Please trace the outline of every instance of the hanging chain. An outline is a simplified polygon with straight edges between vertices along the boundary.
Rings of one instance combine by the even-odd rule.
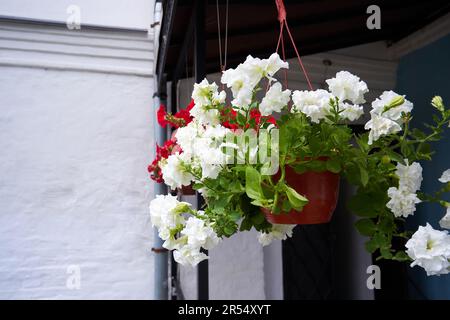
[[[219,55],[220,68],[222,69],[223,65],[222,54],[221,33],[220,17],[219,6],[219,0],[216,0],[216,11],[218,35],[218,39]]]
[[[226,0],[226,11],[225,30],[225,42],[224,47],[225,45],[224,54],[224,61],[223,70],[225,70],[227,64],[227,60],[228,42],[228,20],[229,4],[229,0]]]

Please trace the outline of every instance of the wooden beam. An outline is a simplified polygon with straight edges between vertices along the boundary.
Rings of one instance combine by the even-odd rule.
[[[189,23],[187,27],[186,33],[179,54],[175,69],[172,77],[173,81],[178,81],[178,80],[182,74],[183,66],[186,62],[186,54],[189,50],[193,42],[194,34],[194,30],[196,15],[198,9],[199,3],[202,1],[195,0],[193,6],[191,15],[189,19]]]
[[[164,2],[165,4],[163,11],[163,19],[162,26],[160,34],[160,41],[158,53],[156,72],[157,80],[157,87],[158,94],[162,89],[162,78],[165,68],[166,61],[169,48],[170,40],[172,33],[172,28],[174,20],[177,2],[177,0],[168,0]]]

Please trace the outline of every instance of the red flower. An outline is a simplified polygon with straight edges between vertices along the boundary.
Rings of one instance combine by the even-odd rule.
[[[157,159],[162,159],[160,158],[167,159],[173,152],[173,150],[176,146],[176,142],[173,140],[167,140],[161,148],[157,143],[156,146],[156,155]]]
[[[186,108],[187,111],[191,111],[192,109],[195,105],[194,100],[192,99],[189,104]]]
[[[159,164],[162,159],[166,159],[172,154],[176,152],[181,152],[180,147],[176,144],[176,140],[173,136],[171,139],[166,141],[162,147],[156,144],[156,157],[148,167],[148,171],[150,174],[150,178],[158,183],[162,183],[163,181],[162,171]]]
[[[165,109],[165,105],[163,104],[161,104],[157,112],[157,119],[160,126],[165,127],[168,123],[166,120],[166,116],[167,114]]]
[[[156,182],[158,183],[162,183],[163,181],[161,170],[161,169],[158,164],[159,160],[157,159],[155,159],[152,163],[152,164],[148,166],[148,171],[150,174],[150,178]]]
[[[273,125],[277,126],[277,124],[276,120],[273,116],[270,116],[266,117],[266,122],[269,123],[273,124]]]
[[[261,116],[261,114],[259,110],[257,109],[253,109],[251,110],[250,111],[250,118],[255,120],[255,128],[257,128],[260,126],[261,122],[261,120],[263,120],[267,123],[270,123],[276,125],[276,119],[272,116]],[[250,125],[247,125],[247,129],[249,126]]]
[[[191,110],[193,106],[193,101],[191,101],[187,108],[179,111],[174,115],[167,113],[163,104],[161,104],[157,112],[157,116],[159,125],[163,127],[167,126],[168,124],[175,128],[181,127],[185,126],[193,120],[190,114],[189,110]]]
[[[258,126],[259,126],[261,119],[261,114],[259,110],[257,109],[254,109],[250,110],[250,119],[254,119],[255,121],[255,125]]]
[[[236,122],[237,112],[233,109],[230,107],[222,111],[222,118],[221,125],[225,127],[230,129],[235,130],[239,128],[238,124]]]
[[[185,126],[192,121],[193,118],[192,117],[190,114],[189,110],[185,109],[183,109],[179,111],[173,116],[176,118],[181,122],[183,123],[183,126]],[[180,126],[173,125],[177,128]]]

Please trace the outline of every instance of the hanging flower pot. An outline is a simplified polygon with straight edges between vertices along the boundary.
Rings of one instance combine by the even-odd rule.
[[[339,175],[328,171],[318,172],[310,171],[300,174],[295,172],[293,168],[286,166],[286,181],[288,185],[307,198],[309,202],[305,206],[302,211],[291,210],[289,213],[283,212],[276,214],[271,213],[268,209],[262,208],[267,220],[273,224],[313,224],[328,223],[331,219],[337,204],[339,189]]]
[[[419,193],[422,180],[422,168],[418,160],[431,160],[432,152],[424,145],[439,139],[436,134],[443,134],[450,120],[450,110],[446,108],[440,96],[432,99],[434,124],[428,124],[426,133],[410,127],[412,103],[392,91],[386,91],[372,103],[371,118],[364,127],[369,132],[355,135],[347,122],[356,120],[365,113],[361,104],[368,87],[360,78],[346,71],[337,72],[335,77],[327,80],[328,90],[286,90],[272,77],[278,69],[288,69],[288,64],[275,53],[267,59],[249,57],[234,69],[224,70],[221,80],[222,84],[230,88],[246,83],[238,92],[233,92],[232,109],[226,102],[226,93],[206,79],[194,85],[192,96],[195,103],[189,123],[181,121],[176,134],[161,147],[157,146],[156,158],[148,168],[154,181],[166,183],[172,190],[195,182],[205,202],[201,210],[194,210],[188,202],[179,202],[174,195],[158,195],[149,206],[153,224],[157,228],[165,249],[172,250],[176,262],[193,266],[208,258],[203,250],[210,250],[219,243],[221,238],[227,238],[240,231],[255,229],[261,232],[257,238],[262,245],[268,245],[274,240],[284,240],[291,236],[295,225],[329,223],[337,203],[340,174],[358,188],[348,204],[349,209],[361,217],[354,225],[360,234],[369,238],[366,244],[367,251],[385,259],[403,261],[424,267],[428,275],[448,274],[450,236],[447,231],[434,230],[429,224],[420,227],[405,244],[406,251],[396,249],[391,244],[404,239],[406,233],[396,223],[415,213],[417,203],[436,200],[448,210],[440,222],[442,228],[448,228],[449,202],[439,198],[448,191],[449,175],[446,170],[439,181],[447,184],[434,194]],[[273,161],[278,153],[278,159],[289,164],[280,174],[269,174],[261,164],[275,165]],[[254,92],[267,87],[265,95],[260,101]],[[260,151],[269,146],[270,157],[260,158]],[[285,112],[276,122],[272,115],[275,112]],[[306,158],[307,154],[320,154],[328,156]],[[250,77],[257,76],[256,82],[248,84]],[[303,169],[300,174],[293,169]]]

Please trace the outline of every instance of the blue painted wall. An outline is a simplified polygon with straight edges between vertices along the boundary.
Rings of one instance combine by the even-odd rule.
[[[407,99],[414,103],[413,118],[413,123],[418,126],[420,122],[432,122],[431,115],[435,110],[430,104],[431,98],[435,95],[441,95],[447,108],[450,106],[450,35],[447,36],[423,48],[417,50],[403,57],[400,61],[398,72],[397,86],[396,93],[407,94]],[[421,299],[450,299],[450,275],[427,277],[425,272],[420,267],[414,267],[410,272],[410,276],[415,285],[410,284],[410,291],[411,297]],[[436,190],[443,186],[437,180],[445,169],[450,168],[450,135],[448,129],[444,140],[433,145],[436,153],[432,162],[423,162],[424,174],[424,180],[422,186],[422,191],[431,192]],[[418,225],[424,225],[427,221],[435,228],[439,228],[438,222],[445,212],[442,207],[432,204],[421,204],[414,216],[408,220],[408,228],[415,231]]]

